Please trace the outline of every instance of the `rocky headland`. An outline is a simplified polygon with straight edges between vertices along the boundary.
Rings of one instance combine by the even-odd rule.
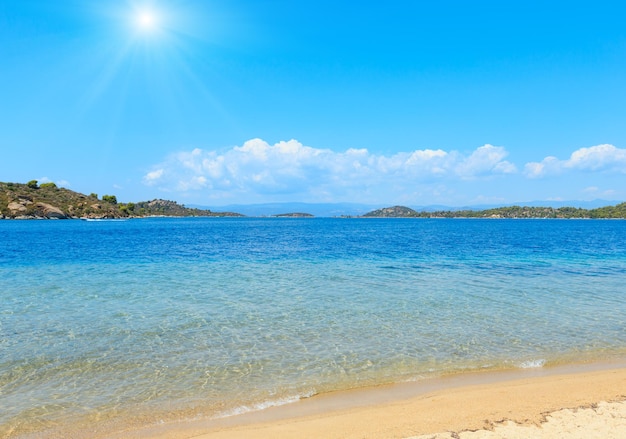
[[[105,195],[100,198],[95,194],[86,195],[64,188],[57,187],[54,183],[44,183],[40,185],[34,180],[25,184],[0,182],[0,219],[116,219],[136,217],[161,216],[174,216],[178,217],[199,216],[205,217],[228,216],[243,216],[233,212],[214,212],[204,209],[188,208],[173,201],[158,199],[133,203],[118,203],[116,197],[112,195]]]

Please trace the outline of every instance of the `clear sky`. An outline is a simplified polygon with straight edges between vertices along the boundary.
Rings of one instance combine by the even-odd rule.
[[[0,181],[51,181],[79,192],[117,195],[119,201],[138,201],[159,198],[209,206],[271,202],[355,202],[410,205],[444,205],[500,204],[536,200],[626,200],[626,1],[602,1],[303,0],[0,0]]]

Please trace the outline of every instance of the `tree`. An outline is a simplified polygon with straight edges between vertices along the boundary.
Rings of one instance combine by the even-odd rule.
[[[27,186],[32,189],[38,189],[38,181],[36,180],[32,180],[27,183]]]
[[[129,215],[134,211],[135,205],[134,203],[130,202],[129,203],[120,205],[120,210],[125,213]]]
[[[103,195],[102,197],[102,201],[108,202],[113,204],[117,204],[117,200],[115,195]]]

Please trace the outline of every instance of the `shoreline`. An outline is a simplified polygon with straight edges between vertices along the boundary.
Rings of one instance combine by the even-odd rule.
[[[626,360],[604,363],[591,363],[530,369],[465,373],[434,379],[323,394],[281,406],[224,418],[190,420],[138,428],[98,437],[121,439],[226,439],[280,437],[285,438],[416,438],[421,436],[441,438],[453,438],[461,432],[484,430],[488,433],[509,421],[526,426],[540,427],[550,414],[564,409],[595,408],[604,403],[617,403],[616,408],[626,413]],[[626,418],[613,415],[612,419],[626,425]],[[580,416],[591,416],[583,410],[580,410]],[[483,438],[477,432],[472,438]],[[572,413],[575,419],[579,411]]]

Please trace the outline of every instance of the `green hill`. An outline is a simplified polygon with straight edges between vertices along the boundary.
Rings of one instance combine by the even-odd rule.
[[[25,184],[0,182],[0,219],[36,219],[109,218],[113,219],[119,218],[155,216],[243,216],[232,212],[213,212],[208,210],[189,208],[172,201],[158,199],[134,203],[118,203],[115,195],[105,195],[100,198],[95,194],[86,195],[63,188],[59,188],[53,183],[44,183],[40,185],[34,180]]]
[[[375,210],[362,216],[364,217],[387,217],[406,218],[410,217],[427,218],[506,218],[519,219],[523,218],[546,219],[552,218],[566,219],[583,218],[590,219],[594,218],[603,219],[626,219],[626,203],[621,203],[614,206],[609,206],[593,209],[586,209],[570,207],[553,208],[548,207],[512,206],[481,210],[440,211],[430,212],[418,212],[405,206],[397,206]]]
[[[415,217],[419,217],[420,213],[410,208],[403,206],[392,206],[394,207],[389,207],[375,210],[371,212],[364,214],[363,217],[389,217],[398,218]]]

